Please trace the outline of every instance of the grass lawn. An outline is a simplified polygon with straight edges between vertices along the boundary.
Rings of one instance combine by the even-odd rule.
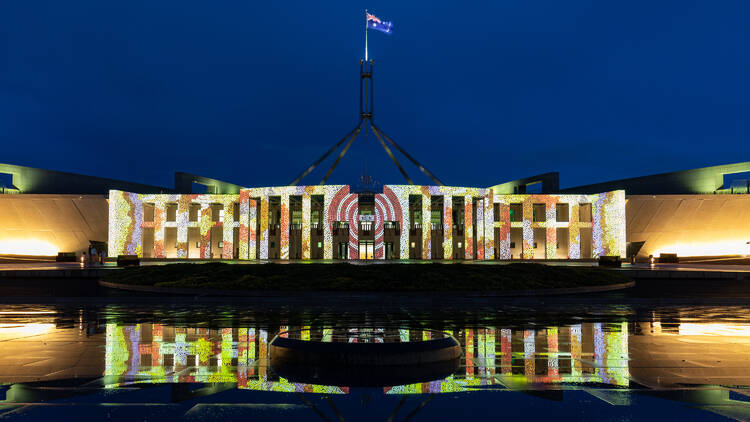
[[[531,263],[516,263],[505,265],[424,264],[397,264],[353,265],[345,263],[329,264],[272,264],[241,265],[221,263],[205,263],[199,264],[182,263],[165,265],[130,267],[111,272],[104,277],[104,281],[116,283],[161,287],[267,291],[494,291],[563,288],[605,285],[630,282],[621,272],[593,267],[553,266]]]

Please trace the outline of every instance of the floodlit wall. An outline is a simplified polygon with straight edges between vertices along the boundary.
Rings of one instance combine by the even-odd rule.
[[[385,258],[384,231],[385,222],[399,223],[400,247],[395,256],[401,259],[409,259],[409,228],[421,226],[421,259],[431,259],[433,246],[443,253],[442,259],[453,260],[453,237],[454,223],[464,223],[464,259],[511,259],[510,242],[510,227],[522,229],[523,238],[522,259],[534,259],[533,231],[544,230],[544,255],[537,253],[536,258],[558,259],[556,233],[560,228],[568,229],[567,258],[575,259],[606,255],[625,255],[624,192],[619,191],[590,195],[493,195],[493,189],[436,186],[386,185],[374,199],[374,259]],[[110,191],[110,212],[109,245],[111,255],[126,254],[144,255],[144,230],[147,234],[146,255],[158,258],[172,257],[185,258],[197,256],[191,249],[200,247],[199,258],[269,259],[269,204],[272,199],[280,202],[280,259],[290,259],[290,197],[300,197],[302,205],[301,258],[311,258],[311,196],[323,196],[323,259],[333,259],[333,231],[338,223],[348,223],[348,259],[359,259],[359,197],[345,185],[295,186],[242,189],[239,194],[216,195],[206,194],[141,194],[118,191]],[[431,230],[431,201],[435,196],[442,200],[443,230]],[[421,221],[410,221],[409,200],[414,194],[421,197]],[[453,198],[462,198],[464,205],[464,222],[453,222]],[[558,222],[555,213],[557,203],[566,203],[571,208],[570,221]],[[591,253],[581,257],[581,232],[591,232]],[[522,204],[522,221],[510,222],[509,205],[515,203]],[[535,204],[547,210],[543,219],[533,218],[532,209]],[[590,208],[590,217],[579,221],[579,207],[582,203]],[[200,230],[200,242],[187,242],[191,231]],[[166,230],[176,230],[176,241],[165,239]],[[199,217],[189,215],[192,204],[199,204]],[[433,232],[442,234],[441,244],[433,245]],[[167,206],[177,211],[167,219]],[[234,215],[235,203],[240,213]],[[148,216],[144,219],[144,206]]]
[[[500,215],[493,225],[499,228],[498,250],[497,254],[500,259],[511,259],[511,228],[520,228],[522,233],[521,255],[523,259],[534,259],[534,229],[545,229],[545,259],[557,259],[557,228],[568,228],[567,246],[569,259],[582,259],[608,255],[625,257],[625,191],[613,191],[604,193],[588,195],[494,195],[494,202],[498,207]],[[582,238],[581,232],[591,230],[592,252],[591,256],[582,256],[581,251]],[[557,204],[568,204],[568,221],[557,221],[556,208]],[[511,221],[510,214],[511,204],[521,204],[522,214],[521,221]],[[533,208],[534,204],[544,204],[545,215],[534,218]],[[590,218],[582,218],[581,206],[590,209]]]
[[[109,225],[109,255],[113,256],[125,254],[143,256],[143,228],[153,229],[154,237],[153,258],[165,258],[165,238],[166,228],[177,228],[177,233],[175,246],[177,258],[187,258],[189,253],[188,230],[197,227],[200,231],[200,241],[198,246],[201,258],[211,258],[210,245],[210,235],[212,228],[221,227],[223,235],[221,239],[213,239],[214,242],[222,242],[222,258],[232,258],[234,249],[233,240],[233,227],[243,228],[233,215],[234,203],[240,199],[240,195],[185,194],[140,194],[110,190]],[[223,219],[213,222],[211,204],[221,204],[223,212]],[[168,204],[177,204],[177,208],[175,221],[167,221],[166,209]],[[200,204],[200,209],[196,221],[190,221],[189,208],[191,203]],[[153,221],[144,221],[144,203],[153,204]]]
[[[627,242],[646,241],[637,256],[644,257],[651,255],[657,256],[662,253],[675,253],[682,256],[750,255],[750,247],[747,243],[750,239],[750,195],[628,195],[626,208],[627,218]]]
[[[15,195],[0,195],[0,254],[51,256],[61,252],[84,252],[88,247],[90,241],[107,241],[108,221],[108,205],[104,195],[55,195],[17,194]]]

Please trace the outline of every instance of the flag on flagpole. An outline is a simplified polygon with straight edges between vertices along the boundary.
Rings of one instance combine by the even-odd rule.
[[[377,17],[373,14],[366,12],[366,16],[367,26],[368,29],[374,29],[388,34],[392,34],[392,26],[393,26],[392,22],[382,20]]]

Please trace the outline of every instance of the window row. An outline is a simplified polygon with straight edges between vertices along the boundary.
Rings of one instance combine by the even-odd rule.
[[[559,222],[570,222],[569,204],[565,203],[560,203],[555,205],[554,210],[554,221]],[[544,222],[547,220],[546,209],[546,204],[542,203],[536,203],[532,205],[532,222]],[[592,208],[591,203],[580,203],[578,209],[578,222],[592,222]],[[509,205],[510,211],[510,222],[523,222],[523,204],[519,203],[514,203]],[[499,205],[497,202],[494,206],[494,221],[500,221],[500,214]]]
[[[211,222],[219,222],[224,220],[224,204],[209,204]],[[143,222],[154,222],[155,218],[155,203],[143,203]],[[176,222],[178,205],[175,203],[167,203],[165,206],[165,222]],[[201,208],[201,204],[197,203],[190,203],[188,209],[188,222],[198,222]],[[239,203],[233,203],[233,216],[239,216]]]

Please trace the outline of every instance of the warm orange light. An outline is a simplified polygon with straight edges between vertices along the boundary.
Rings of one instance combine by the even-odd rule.
[[[747,239],[739,239],[735,240],[731,240],[712,242],[681,243],[659,248],[655,255],[663,253],[674,253],[681,257],[700,256],[744,255],[750,255],[750,246]]]
[[[18,338],[40,335],[48,333],[54,329],[55,325],[51,323],[34,323],[24,324],[0,323],[0,340],[8,340]]]
[[[23,255],[46,256],[53,256],[60,252],[58,248],[47,241],[34,239],[12,239],[10,240],[0,240],[0,254],[9,255]]]
[[[680,323],[679,328],[679,335],[698,335],[717,336],[744,337],[750,337],[750,325],[727,324],[721,323]],[[744,338],[743,342],[747,342],[749,340]]]

